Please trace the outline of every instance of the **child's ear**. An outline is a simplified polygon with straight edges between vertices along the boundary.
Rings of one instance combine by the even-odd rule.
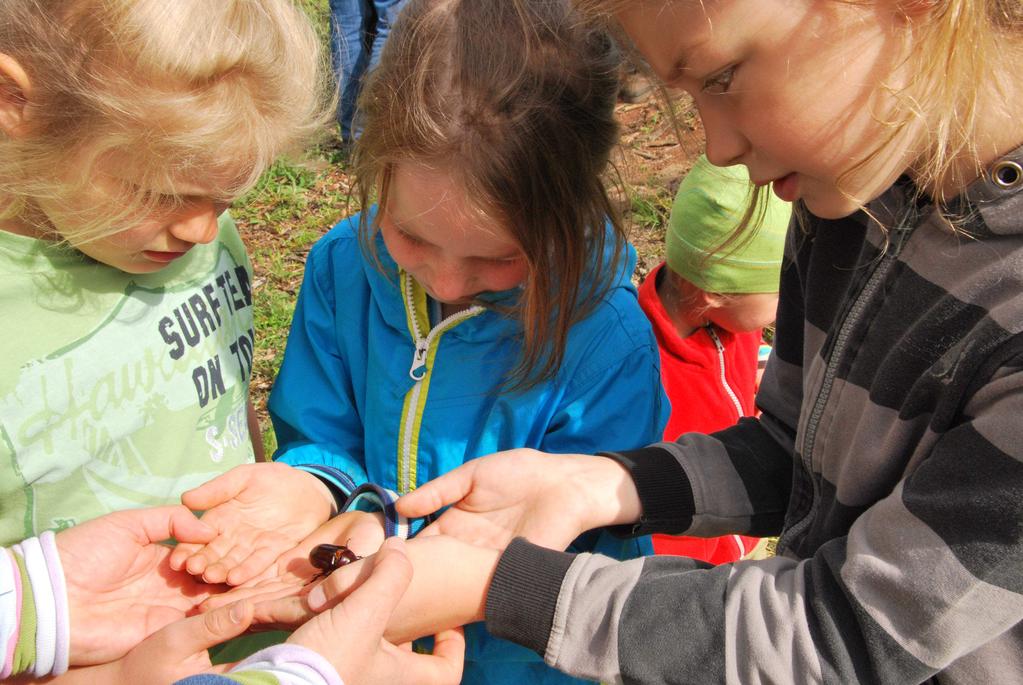
[[[704,311],[717,310],[726,306],[733,300],[728,294],[712,293],[704,291],[700,291],[701,295],[702,303],[704,307]]]
[[[0,52],[0,129],[10,137],[18,137],[25,134],[26,109],[31,90],[31,83],[27,74],[21,66],[19,62],[9,55]]]

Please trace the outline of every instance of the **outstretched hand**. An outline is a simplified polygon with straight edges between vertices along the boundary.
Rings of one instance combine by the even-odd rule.
[[[330,491],[313,475],[282,463],[259,463],[239,466],[182,495],[182,503],[191,509],[204,512],[202,520],[219,534],[207,545],[178,545],[171,558],[172,567],[202,578],[211,583],[243,584],[263,572],[283,553],[292,548],[330,517],[333,501]]]
[[[438,685],[459,683],[461,677],[465,644],[461,630],[445,630],[436,634],[433,653],[429,655],[414,653],[411,649],[400,647],[384,638],[384,632],[413,579],[413,567],[405,553],[404,540],[392,536],[381,548],[380,552],[364,562],[366,576],[360,586],[333,608],[318,615],[295,631],[288,642],[305,646],[325,656],[335,667],[347,685]]]
[[[592,528],[637,520],[640,514],[638,495],[628,473],[613,460],[586,455],[554,455],[527,449],[515,449],[472,460],[401,497],[396,504],[398,512],[410,518],[423,517],[450,505],[436,521],[421,532],[419,536],[450,535],[471,544],[503,549],[516,537],[524,537],[536,544],[562,551],[580,534]]]
[[[403,545],[403,552],[414,568],[413,579],[391,614],[383,637],[393,643],[402,643],[442,630],[482,620],[488,587],[500,556],[497,550],[470,545],[448,536],[432,536],[408,541]],[[253,588],[246,598],[255,603],[254,623],[277,627],[293,627],[311,619],[319,612],[334,606],[359,589],[374,573],[386,549],[400,543],[390,541],[381,548],[381,553],[343,567],[324,579],[304,586],[285,582],[274,584],[268,581],[260,588]]]
[[[328,660],[347,685],[454,685],[460,681],[464,656],[464,635],[456,628],[436,633],[433,654],[417,654],[407,647],[394,644],[382,636],[413,577],[413,569],[400,538],[391,538],[371,560],[367,560],[358,588],[350,590],[344,600],[332,602],[333,608],[313,616],[290,636],[287,642],[311,649]],[[169,682],[176,678],[211,669],[204,649],[240,633],[253,621],[252,602],[240,601],[205,614],[172,624],[140,645],[116,665],[118,677],[110,682]]]
[[[240,602],[209,613],[194,616],[177,621],[165,627],[142,642],[121,659],[111,663],[103,671],[103,679],[95,682],[170,684],[187,677],[201,673],[226,671],[231,665],[213,666],[208,653],[208,649],[234,638],[245,632],[252,620],[253,607],[250,603]]]
[[[318,545],[325,543],[348,546],[357,556],[365,557],[375,553],[384,541],[385,535],[383,514],[357,511],[352,511],[338,515],[320,527],[292,549],[279,556],[275,563],[256,579],[222,594],[210,597],[200,608],[204,611],[209,611],[243,599],[265,600],[278,597],[291,596],[302,592],[321,572],[308,561],[310,552]],[[290,629],[311,617],[312,613],[302,614],[301,620],[279,623],[270,627]]]
[[[182,505],[115,512],[62,531],[56,535],[56,544],[65,573],[71,625],[70,660],[71,665],[98,664],[118,659],[152,633],[185,616],[210,595],[223,589],[203,584],[185,573],[175,572],[168,563],[172,548],[159,543],[170,538],[200,544],[213,539],[215,533]]]

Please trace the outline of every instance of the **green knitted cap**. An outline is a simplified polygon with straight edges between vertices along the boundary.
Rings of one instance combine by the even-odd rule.
[[[672,209],[666,241],[667,263],[671,269],[704,291],[725,294],[769,293],[778,291],[784,242],[791,214],[791,204],[778,199],[773,193],[762,193],[760,202],[764,207],[763,217],[758,226],[756,220],[760,211],[754,212],[752,225],[758,227],[752,238],[741,237],[712,257],[738,226],[752,197],[752,186],[745,166],[715,167],[702,155],[679,187]]]

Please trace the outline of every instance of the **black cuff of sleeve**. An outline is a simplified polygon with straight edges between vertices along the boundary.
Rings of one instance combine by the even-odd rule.
[[[552,628],[558,600],[565,575],[576,557],[571,554],[551,550],[534,545],[522,538],[516,538],[508,547],[500,558],[487,595],[485,611],[487,629],[492,634],[529,648],[544,656]]]
[[[637,524],[609,527],[608,531],[619,537],[637,536],[655,533],[680,533],[690,529],[695,509],[692,487],[688,477],[675,455],[661,443],[639,449],[621,452],[599,453],[622,465],[629,473],[635,484],[643,509],[642,517]]]

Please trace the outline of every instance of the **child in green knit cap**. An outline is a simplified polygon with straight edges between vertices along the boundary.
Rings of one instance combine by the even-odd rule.
[[[673,409],[663,437],[672,441],[684,432],[714,432],[736,423],[743,416],[753,415],[762,327],[774,322],[785,235],[791,215],[791,205],[770,194],[761,194],[750,222],[757,230],[730,240],[746,214],[753,190],[745,166],[714,167],[702,155],[680,185],[671,213],[666,242],[667,260],[652,271],[639,290],[640,304],[653,325],[660,351],[662,382]],[[749,555],[758,539],[737,536],[709,539],[654,535],[656,553],[680,554],[715,563],[727,563]]]

